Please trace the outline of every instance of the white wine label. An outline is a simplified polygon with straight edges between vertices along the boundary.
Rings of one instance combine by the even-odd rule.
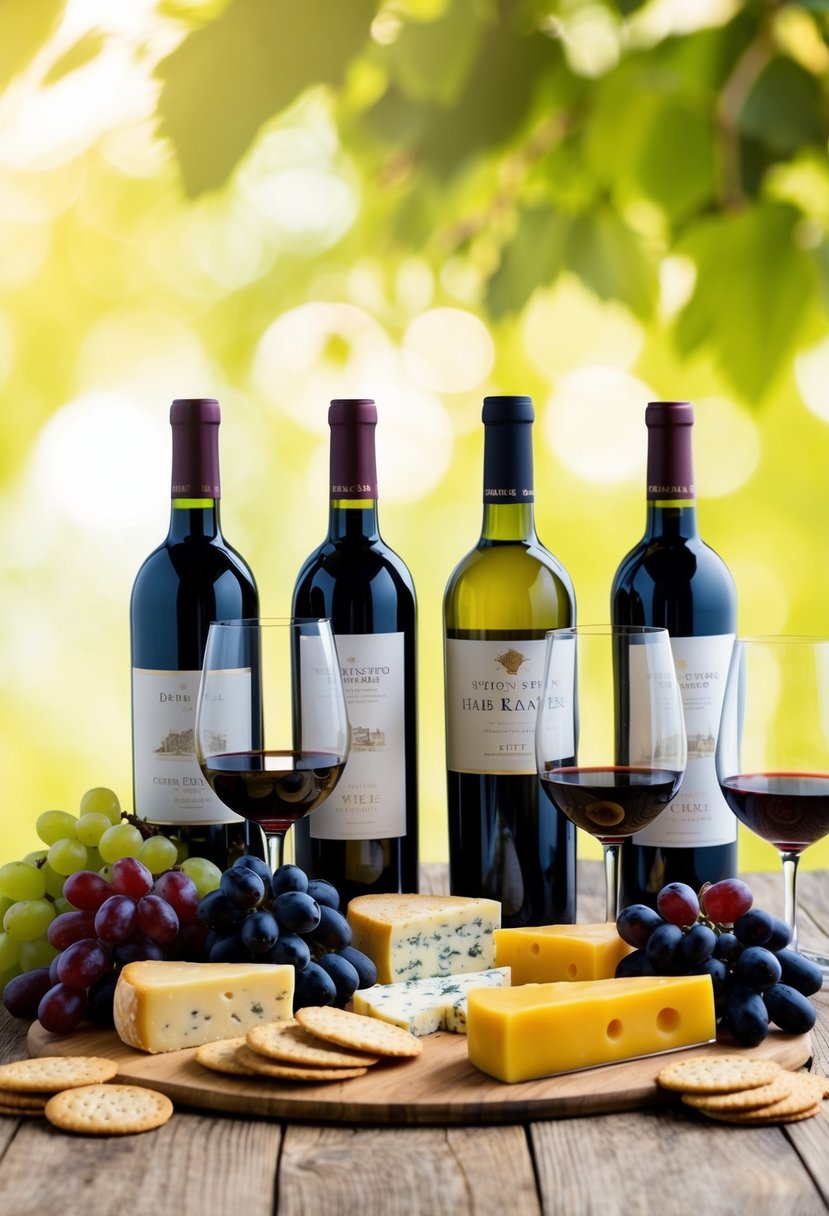
[[[447,741],[447,766],[451,771],[497,775],[511,774],[528,775],[536,774],[535,730],[538,705],[544,681],[545,642],[544,638],[517,641],[446,639]]]
[[[684,711],[688,753],[685,774],[678,794],[650,825],[633,837],[637,844],[661,847],[705,847],[735,842],[738,822],[723,798],[716,775],[715,750],[726,680],[734,641],[734,634],[684,638],[672,637],[671,643]]]
[[[351,728],[351,745],[344,772],[334,792],[309,818],[310,836],[315,839],[344,840],[364,840],[403,836],[406,832],[405,704],[404,636],[402,632],[374,634],[336,634],[336,641]],[[303,686],[309,678],[304,654],[301,658]],[[307,725],[303,704],[303,733]]]
[[[682,768],[684,757],[681,710],[677,697],[670,656],[661,646],[632,643],[625,651],[628,667],[627,687],[629,696],[628,712],[630,724],[628,740],[628,763],[636,767],[655,768],[677,771]]]
[[[158,824],[214,824],[240,821],[240,817],[227,808],[213,792],[203,777],[195,756],[195,720],[200,671],[162,671],[132,668],[134,783],[135,811],[140,817]],[[234,724],[232,737],[225,734],[221,741],[221,751],[248,750],[251,746],[251,680],[249,671],[228,672],[227,681],[222,680],[221,695],[232,700],[235,711],[230,718]]]

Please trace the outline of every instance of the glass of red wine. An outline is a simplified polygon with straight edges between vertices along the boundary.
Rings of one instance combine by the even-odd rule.
[[[717,776],[725,799],[738,820],[777,849],[782,860],[784,879],[784,918],[792,934],[792,948],[797,948],[797,868],[802,851],[829,834],[829,638],[770,636],[736,640],[726,683],[716,755]],[[829,974],[829,958],[802,951]]]
[[[239,816],[261,826],[267,842],[269,864],[274,871],[282,864],[285,835],[292,824],[321,804],[335,788],[346,763],[350,741],[350,729],[339,661],[329,620],[313,618],[281,618],[214,621],[209,627],[196,708],[195,751],[203,776],[222,802]]]
[[[667,629],[601,625],[560,628],[547,633],[543,684],[539,694],[536,733],[536,760],[542,787],[553,804],[574,823],[601,843],[604,855],[607,921],[616,921],[618,909],[618,861],[621,842],[653,821],[677,793],[686,767],[686,739],[681,699]]]

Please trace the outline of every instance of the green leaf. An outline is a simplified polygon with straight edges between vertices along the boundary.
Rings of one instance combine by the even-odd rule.
[[[446,12],[439,20],[428,22],[409,22],[403,28],[399,37],[388,49],[387,57],[393,78],[406,98],[417,102],[432,102],[444,107],[452,106],[464,87],[483,35],[479,0],[452,0]]]
[[[96,58],[105,45],[105,35],[100,31],[90,31],[80,39],[53,64],[44,78],[44,84],[49,85],[54,84],[81,67]]]
[[[551,207],[538,205],[524,210],[520,213],[515,235],[505,248],[500,265],[490,280],[487,292],[487,305],[491,316],[495,319],[523,309],[537,287],[550,285],[557,277],[564,264],[567,237],[572,221]]]
[[[768,391],[792,349],[803,317],[815,295],[815,273],[808,257],[795,243],[794,230],[800,213],[787,206],[765,203],[739,214],[713,217],[697,225],[678,249],[694,260],[698,274],[694,293],[677,320],[676,337],[681,353],[688,354],[707,345],[736,389],[749,401],[759,401]]]
[[[5,88],[11,79],[26,68],[57,26],[66,6],[66,0],[20,0],[0,0],[0,89]]]
[[[656,268],[646,253],[640,240],[615,212],[606,204],[599,204],[593,211],[582,213],[573,223],[567,245],[567,265],[601,299],[616,299],[627,305],[639,318],[646,319],[652,315],[657,293],[657,279]]]
[[[738,126],[741,133],[756,140],[778,156],[788,156],[806,144],[825,144],[828,133],[821,89],[818,79],[788,57],[776,57],[767,66],[755,83],[738,118]]]
[[[674,225],[679,225],[691,215],[707,206],[717,195],[717,162],[713,124],[705,113],[677,104],[656,99],[650,107],[647,120],[643,125],[632,171],[642,191],[661,207]]]
[[[349,61],[366,43],[377,0],[233,0],[215,20],[194,31],[156,70],[163,84],[159,105],[162,132],[173,144],[188,194],[192,196],[223,185],[249,147],[262,124],[287,107],[310,86],[323,83],[336,86],[342,82]]]

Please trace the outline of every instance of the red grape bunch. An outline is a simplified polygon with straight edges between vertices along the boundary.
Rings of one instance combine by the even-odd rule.
[[[770,1022],[789,1034],[805,1033],[815,1024],[816,1010],[808,998],[820,989],[824,978],[819,967],[789,946],[791,934],[786,923],[769,913],[753,907],[753,893],[746,883],[736,878],[702,886],[699,896],[685,883],[671,883],[658,892],[656,911],[643,904],[630,905],[619,913],[616,924],[620,937],[635,949],[617,965],[616,976],[706,974],[712,979],[719,1023],[743,1046],[756,1046],[768,1036]]]

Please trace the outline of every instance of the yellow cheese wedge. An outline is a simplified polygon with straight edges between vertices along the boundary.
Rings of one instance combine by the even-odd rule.
[[[487,970],[493,966],[494,949],[493,932],[500,924],[500,903],[486,898],[420,894],[369,894],[357,897],[349,903],[347,917],[353,933],[353,945],[371,958],[377,967],[377,981],[382,984]]]
[[[502,928],[495,931],[495,966],[510,966],[513,985],[562,981],[582,981],[614,978],[617,963],[633,949],[619,935],[613,922],[575,925],[567,924],[525,928]]]
[[[255,1025],[277,1020],[291,1020],[295,971],[291,965],[202,963],[147,960],[127,964],[120,973],[115,990],[114,1011],[115,1028],[125,1044],[152,1053],[173,1051],[243,1034]]]
[[[494,989],[474,989],[468,995],[467,1026],[468,1055],[472,1063],[484,1072],[504,1082],[516,1082],[681,1048],[714,1040],[716,1032],[713,987],[709,975],[670,977],[642,977],[576,982],[563,982]]]

